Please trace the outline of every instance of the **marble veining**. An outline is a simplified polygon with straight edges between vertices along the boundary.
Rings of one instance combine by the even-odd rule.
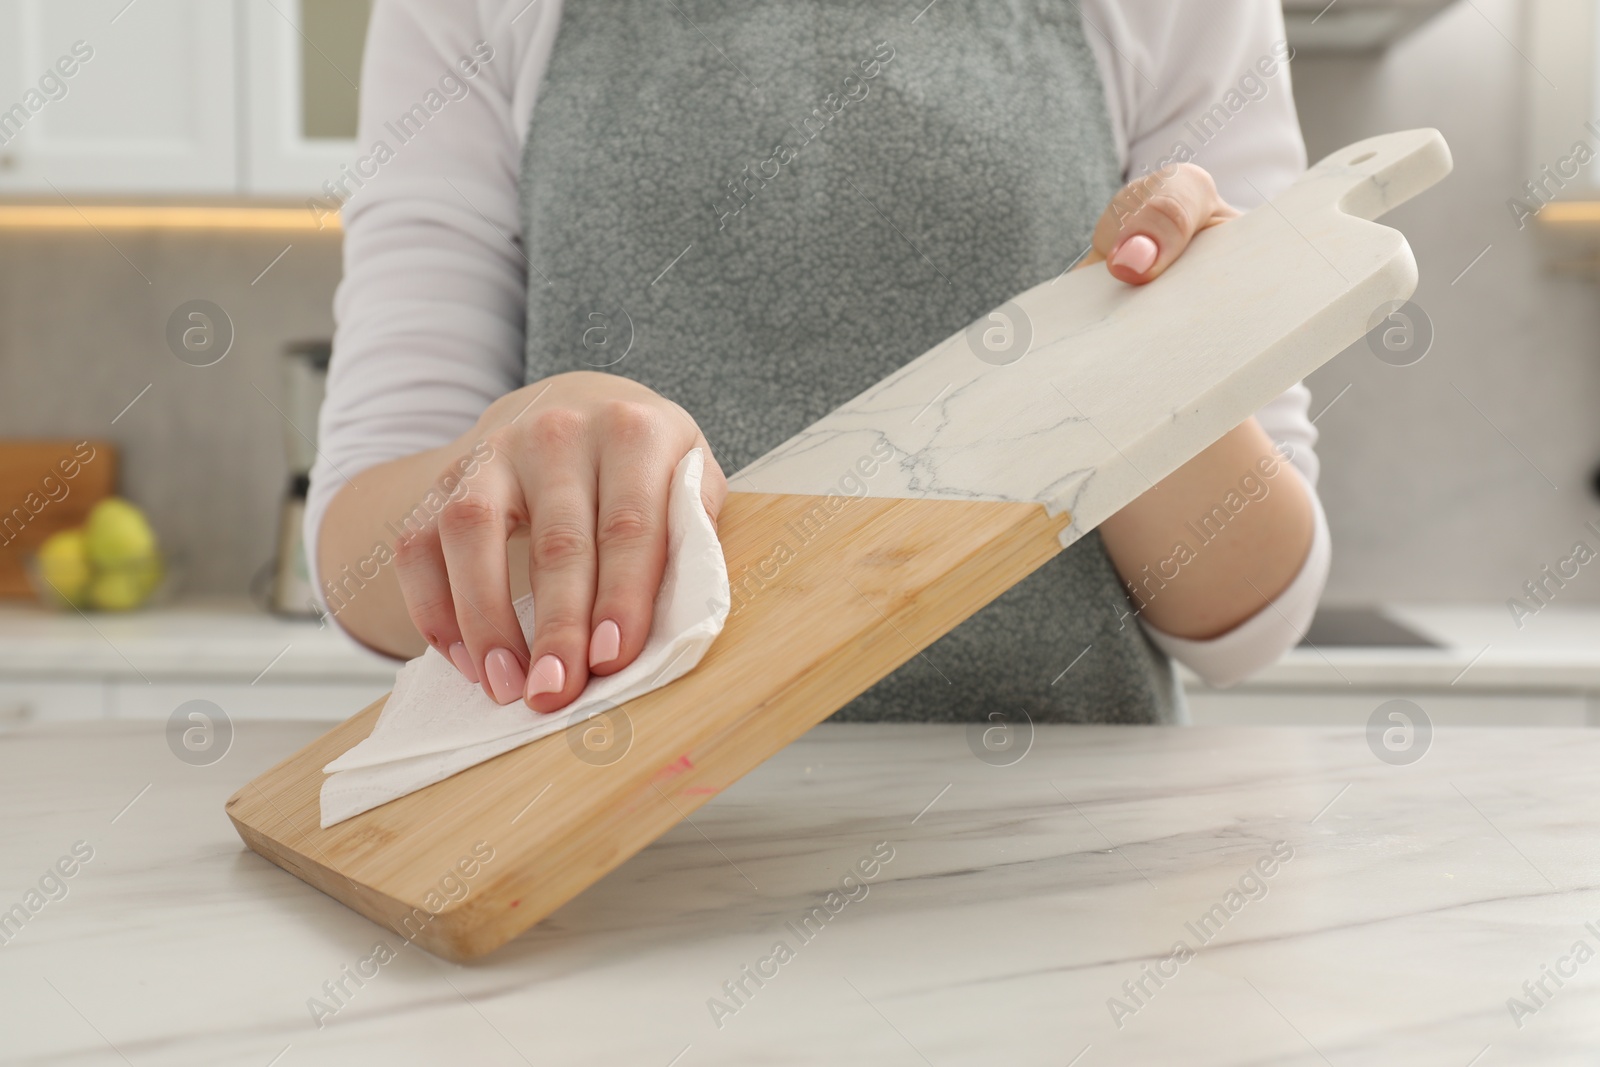
[[[1532,1002],[1525,990],[1600,926],[1600,734],[1591,731],[1439,729],[1421,761],[1400,767],[1377,760],[1360,730],[1040,727],[1022,759],[1003,767],[979,760],[964,727],[823,724],[519,939],[481,961],[460,967],[434,959],[245,850],[221,810],[228,792],[318,734],[317,724],[247,722],[220,763],[196,768],[173,756],[158,723],[101,723],[25,729],[1,745],[0,905],[9,910],[76,841],[93,847],[66,887],[0,943],[1,1063],[62,1065],[643,1064],[1155,1064],[1326,1067],[1591,1063],[1600,1042],[1600,958]]]
[[[1436,130],[1414,130],[1371,138],[1331,155],[1268,205],[1201,234],[1161,280],[1131,289],[1101,270],[1075,271],[1043,283],[926,353],[739,472],[732,484],[746,491],[809,494],[838,493],[840,478],[887,440],[896,458],[864,483],[869,496],[1038,502],[1054,514],[1066,509],[1074,517],[1062,540],[1075,540],[1364,333],[1374,308],[1412,293],[1417,269],[1401,234],[1368,221],[1440,179],[1450,170],[1449,153]]]

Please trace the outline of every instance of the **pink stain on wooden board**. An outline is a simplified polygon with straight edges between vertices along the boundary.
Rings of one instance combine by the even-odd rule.
[[[664,767],[655,776],[657,781],[662,781],[693,769],[694,765],[690,758],[687,754],[683,754],[674,762]]]

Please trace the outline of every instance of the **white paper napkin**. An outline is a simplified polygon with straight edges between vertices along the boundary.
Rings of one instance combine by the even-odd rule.
[[[501,707],[478,686],[467,681],[442,654],[432,648],[404,665],[370,736],[324,767],[329,774],[321,789],[321,824],[324,828],[441,780],[485,760],[575,724],[671,682],[696,666],[721,630],[731,605],[729,583],[722,549],[700,499],[703,453],[697,448],[686,455],[674,471],[668,505],[668,551],[663,581],[656,599],[652,628],[643,651],[628,668],[607,677],[593,677],[575,703],[551,715],[538,714],[519,701]],[[534,614],[532,597],[523,597],[514,606],[531,646]]]

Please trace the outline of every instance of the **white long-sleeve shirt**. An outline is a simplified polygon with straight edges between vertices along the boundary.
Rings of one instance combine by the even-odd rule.
[[[373,9],[363,66],[358,157],[330,177],[330,193],[343,200],[344,276],[335,299],[337,331],[305,521],[306,544],[314,547],[326,506],[348,476],[377,464],[440,446],[464,434],[493,400],[523,385],[526,262],[521,253],[517,176],[527,129],[559,23],[562,0],[377,0]],[[1173,159],[1189,159],[1211,172],[1224,199],[1247,210],[1286,187],[1305,167],[1277,0],[1083,0],[1078,4],[1103,82],[1111,127],[1125,177],[1135,177]],[[1229,685],[1277,659],[1302,636],[1325,584],[1331,555],[1328,525],[1315,491],[1318,469],[1308,389],[1296,384],[1255,416],[1271,437],[1291,449],[1293,467],[1311,488],[1315,520],[1313,543],[1299,574],[1274,602],[1227,634],[1203,642],[1178,638],[1143,624],[1155,643],[1213,685]]]

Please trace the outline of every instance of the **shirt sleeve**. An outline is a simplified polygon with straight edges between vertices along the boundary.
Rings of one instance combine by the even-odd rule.
[[[1313,449],[1317,431],[1307,416],[1310,394],[1304,384],[1298,384],[1256,413],[1261,426],[1290,458],[1290,470],[1281,470],[1277,477],[1300,477],[1305,481],[1313,512],[1313,537],[1306,557],[1292,582],[1256,614],[1228,632],[1210,640],[1192,640],[1165,633],[1142,619],[1141,624],[1155,645],[1199,675],[1209,685],[1220,688],[1233,685],[1276,660],[1300,641],[1310,623],[1327,581],[1331,560],[1331,538],[1326,515],[1315,488],[1319,464]]]
[[[1113,136],[1126,179],[1155,170],[1172,161],[1190,161],[1210,171],[1224,200],[1244,210],[1256,207],[1287,187],[1305,169],[1306,155],[1293,98],[1281,9],[1277,0],[1239,0],[1202,4],[1173,0],[1120,3],[1115,0],[1083,0],[1080,9],[1102,78]],[[1172,636],[1140,620],[1153,642],[1212,686],[1229,686],[1275,661],[1302,638],[1325,587],[1331,560],[1331,540],[1325,513],[1317,494],[1316,430],[1308,415],[1310,392],[1301,382],[1255,413],[1264,430],[1291,455],[1291,464],[1309,490],[1314,514],[1313,540],[1304,563],[1288,587],[1254,616],[1217,638],[1199,641]]]
[[[318,456],[312,474],[303,529],[313,588],[320,590],[314,546],[329,502],[347,480],[366,468],[447,443],[466,432],[489,403],[522,384],[526,262],[521,250],[517,180],[521,135],[513,101],[530,83],[524,65],[545,62],[555,27],[543,4],[507,6],[494,0],[378,0],[371,14],[362,77],[357,158],[340,171],[342,207],[344,275],[336,293],[333,356],[318,428]]]

